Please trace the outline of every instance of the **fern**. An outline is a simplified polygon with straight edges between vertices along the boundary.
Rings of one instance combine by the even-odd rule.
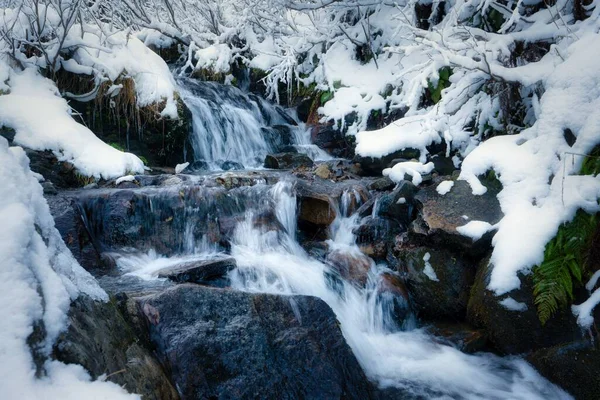
[[[574,284],[581,284],[594,232],[598,223],[597,214],[591,215],[579,210],[572,221],[560,227],[556,236],[546,246],[543,263],[533,269],[534,291],[534,296],[540,321],[545,324],[548,320],[558,309],[567,305],[573,300],[573,294]]]

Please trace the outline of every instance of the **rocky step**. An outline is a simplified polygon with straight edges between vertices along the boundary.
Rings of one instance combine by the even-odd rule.
[[[223,287],[228,285],[228,281],[227,274],[237,266],[234,257],[227,257],[225,258],[207,260],[191,261],[162,269],[157,272],[158,278],[167,278],[175,282],[184,283],[184,282],[202,284],[213,286]]]

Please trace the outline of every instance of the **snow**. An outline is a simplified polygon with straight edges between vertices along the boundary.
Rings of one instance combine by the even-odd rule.
[[[528,309],[527,305],[525,303],[519,302],[510,297],[507,297],[499,302],[500,306],[501,305],[508,310],[513,311],[524,311]]]
[[[151,50],[139,38],[128,35],[123,31],[117,32],[110,37],[110,41],[103,43],[98,35],[86,31],[81,40],[88,46],[77,49],[71,59],[71,63],[62,65],[68,70],[77,73],[80,67],[91,67],[98,75],[106,77],[114,82],[123,74],[134,79],[137,102],[138,107],[148,106],[166,101],[164,109],[160,112],[162,116],[177,119],[177,106],[175,98],[176,90],[176,84],[167,64],[162,58]],[[79,29],[74,29],[72,35],[81,34]]]
[[[92,276],[77,263],[63,242],[55,226],[39,182],[28,166],[29,161],[21,147],[9,147],[6,140],[0,137],[0,220],[0,252],[4,266],[0,270],[0,295],[3,305],[0,309],[0,352],[2,359],[0,366],[0,398],[33,400],[40,399],[139,399],[139,396],[129,395],[119,386],[106,382],[92,382],[89,376],[81,366],[64,364],[51,359],[52,346],[58,336],[66,326],[70,302],[82,293],[100,301],[106,301],[108,297]],[[45,376],[38,379],[35,375],[35,368],[30,348],[27,341],[35,323],[41,325],[47,334],[37,349],[46,360],[44,364]]]
[[[590,296],[586,301],[579,305],[573,305],[572,310],[573,314],[577,317],[577,321],[580,326],[585,329],[590,329],[594,321],[592,314],[593,309],[600,303],[600,289],[596,289]]]
[[[175,168],[175,172],[176,174],[180,174],[183,171],[188,167],[190,163],[188,162],[184,162],[186,163],[178,164],[177,164]]]
[[[436,188],[436,191],[442,196],[443,196],[449,192],[451,192],[450,191],[454,185],[454,181],[449,180],[441,182]]]
[[[120,183],[125,182],[134,182],[136,178],[135,177],[134,175],[125,175],[127,176],[118,177],[120,178],[116,179],[115,184],[117,187]]]
[[[588,291],[588,292],[592,292],[598,281],[599,279],[600,281],[600,270],[599,270],[594,273],[585,286]]]
[[[107,179],[120,176],[129,171],[143,173],[144,169],[143,162],[133,154],[122,152],[106,144],[95,136],[88,128],[76,122],[70,115],[71,111],[66,101],[60,97],[54,83],[43,77],[32,67],[22,72],[11,71],[9,80],[10,94],[0,96],[0,124],[13,128],[16,132],[14,143],[36,150],[52,150],[59,160],[72,163],[81,175]]]
[[[483,221],[478,221],[474,220],[469,222],[465,225],[460,226],[455,229],[462,235],[470,238],[474,241],[479,240],[484,234],[496,227],[487,222]]]
[[[359,132],[356,136],[357,143],[356,152],[364,157],[381,157],[397,151],[411,148],[420,150],[420,161],[425,163],[428,152],[426,148],[432,143],[441,141],[440,136],[436,127],[430,120],[421,116],[416,116],[401,119],[379,130]]]
[[[600,177],[577,175],[584,158],[574,154],[588,154],[600,141],[600,115],[596,112],[600,104],[600,71],[596,68],[600,58],[600,53],[590,53],[588,49],[600,47],[600,34],[588,34],[567,48],[562,55],[567,60],[556,67],[545,82],[546,91],[540,101],[538,118],[534,125],[517,135],[495,137],[484,142],[471,152],[464,160],[460,177],[471,185],[474,194],[483,194],[486,190],[477,177],[490,169],[494,170],[504,189],[497,196],[505,216],[497,225],[498,231],[493,240],[494,247],[491,262],[494,266],[488,288],[499,295],[520,287],[518,272],[526,273],[534,266],[543,262],[545,245],[553,238],[561,224],[571,220],[580,208],[590,213],[599,212]],[[563,131],[567,126],[576,134],[576,140],[572,147],[565,142]]]
[[[422,175],[431,173],[434,168],[434,164],[432,163],[423,164],[419,162],[413,162],[410,161],[406,162],[402,162],[398,163],[391,168],[387,168],[382,171],[383,176],[387,176],[395,182],[399,182],[406,179],[406,175],[412,176],[412,183],[415,185],[419,185],[422,181]]]
[[[423,256],[423,260],[425,265],[424,267],[423,272],[430,280],[434,281],[439,282],[439,280],[432,266],[429,261],[430,259],[430,253],[428,252]]]

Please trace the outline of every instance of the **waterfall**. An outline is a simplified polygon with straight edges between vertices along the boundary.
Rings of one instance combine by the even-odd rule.
[[[360,290],[348,282],[342,281],[341,293],[327,281],[328,265],[311,257],[299,246],[290,247],[284,243],[295,240],[289,230],[280,237],[253,227],[250,214],[237,228],[231,251],[238,265],[232,276],[233,287],[242,291],[309,295],[321,298],[332,308],[340,321],[345,338],[369,377],[383,387],[400,387],[424,398],[495,399],[569,399],[563,391],[546,381],[527,363],[517,358],[502,358],[489,354],[467,355],[452,347],[436,343],[422,330],[416,329],[411,314],[402,330],[394,329],[391,319],[389,304],[377,297],[375,293],[382,272],[387,271],[384,266],[373,266],[366,287]],[[330,248],[343,249],[348,252],[359,251],[353,241],[352,230],[356,223],[356,215],[342,216],[334,223]],[[276,204],[278,218],[286,230],[296,218],[295,204],[281,193],[291,193],[290,183],[281,182],[271,192]]]
[[[182,99],[191,112],[193,132],[191,137],[194,159],[206,161],[212,169],[218,169],[221,162],[234,161],[251,168],[262,167],[266,154],[282,151],[294,147],[297,151],[305,153],[314,160],[322,160],[331,158],[323,151],[310,143],[310,133],[303,124],[299,124],[280,107],[271,104],[256,95],[245,93],[233,86],[184,78],[178,78],[178,86]]]

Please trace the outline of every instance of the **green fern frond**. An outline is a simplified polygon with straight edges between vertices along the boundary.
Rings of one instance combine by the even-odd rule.
[[[533,269],[534,289],[533,293],[540,321],[545,324],[551,316],[561,308],[567,306],[573,299],[575,284],[581,284],[587,261],[587,255],[591,247],[591,241],[598,222],[597,214],[591,215],[579,210],[572,221],[560,227],[555,237],[546,246],[544,257],[544,261]]]

